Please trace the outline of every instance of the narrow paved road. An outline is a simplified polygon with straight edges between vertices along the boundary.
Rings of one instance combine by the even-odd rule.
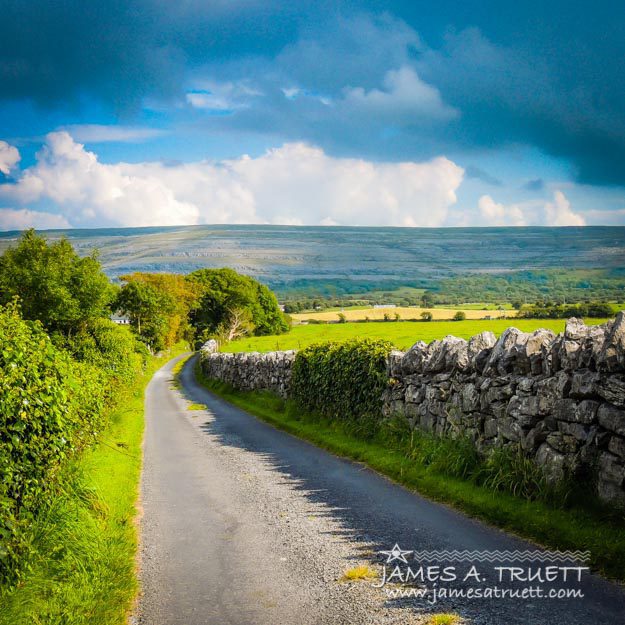
[[[171,372],[173,360],[157,373],[146,391],[145,463],[142,484],[143,507],[141,568],[142,594],[135,621],[148,625],[301,625],[423,623],[429,614],[452,610],[462,615],[466,622],[489,625],[519,624],[528,625],[592,625],[625,623],[625,593],[621,587],[584,573],[581,584],[557,581],[553,588],[579,588],[585,597],[572,599],[445,599],[433,604],[422,598],[391,598],[386,593],[398,586],[374,587],[371,581],[341,582],[342,573],[356,565],[368,564],[381,571],[385,558],[378,550],[390,550],[396,542],[405,550],[514,550],[537,549],[527,543],[411,493],[358,464],[343,460],[267,425],[207,392],[194,381],[192,360],[182,369],[182,390],[175,389]],[[439,580],[418,585],[430,588],[505,587],[508,591],[538,584],[497,584],[492,563],[444,560],[462,576],[474,562],[484,579],[449,583]],[[206,410],[188,410],[191,401],[206,404]],[[408,566],[397,559],[386,571],[399,564],[404,572]],[[416,571],[420,564],[408,559],[411,568]]]

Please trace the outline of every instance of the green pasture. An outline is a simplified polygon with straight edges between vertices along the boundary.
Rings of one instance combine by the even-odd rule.
[[[233,352],[250,351],[266,351],[300,349],[316,342],[342,341],[357,338],[389,339],[398,349],[406,349],[419,340],[427,342],[450,335],[467,339],[484,331],[492,331],[498,336],[507,328],[513,326],[523,331],[530,332],[540,328],[546,328],[558,333],[564,330],[566,320],[554,319],[504,319],[498,320],[435,321],[427,322],[359,322],[324,324],[295,325],[288,334],[274,336],[245,337],[225,345],[223,351]],[[586,319],[587,324],[605,323],[605,319]]]

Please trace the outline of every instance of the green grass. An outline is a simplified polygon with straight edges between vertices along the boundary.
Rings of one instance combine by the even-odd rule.
[[[136,568],[137,530],[136,524],[138,487],[142,460],[141,446],[144,426],[144,389],[155,371],[166,362],[166,358],[152,358],[146,370],[124,394],[110,416],[110,424],[97,445],[73,463],[64,473],[63,487],[49,508],[41,512],[35,522],[33,536],[34,551],[28,562],[30,569],[22,583],[13,590],[0,589],[0,625],[122,625],[125,621],[137,591]]]
[[[356,338],[372,338],[389,340],[399,349],[406,349],[419,340],[428,342],[452,334],[458,337],[467,339],[484,331],[491,331],[498,335],[512,325],[523,331],[533,331],[540,328],[546,328],[558,333],[564,330],[565,320],[504,319],[505,320],[470,320],[457,322],[449,321],[415,322],[373,322],[299,325],[293,327],[289,333],[277,336],[246,337],[225,345],[223,351],[235,352],[248,351],[266,351],[300,349],[316,342],[341,341]],[[587,323],[594,324],[606,321],[589,319]]]
[[[456,625],[462,621],[459,615],[454,613],[441,613],[430,616],[425,625]]]
[[[351,581],[362,581],[367,580],[374,579],[378,577],[378,573],[368,565],[359,565],[346,570],[340,579],[340,581],[348,582]]]
[[[190,411],[198,411],[207,409],[205,404],[197,403],[192,403],[187,406],[187,410]]]
[[[486,474],[482,476],[476,470],[475,459],[470,457],[462,447],[463,443],[423,436],[422,442],[407,441],[404,433],[382,430],[372,436],[362,436],[363,430],[351,425],[349,421],[331,421],[299,412],[291,404],[268,392],[237,392],[223,384],[208,380],[197,370],[198,380],[218,395],[277,427],[339,455],[364,463],[390,478],[435,500],[449,504],[467,513],[553,549],[578,549],[591,551],[591,566],[609,576],[625,581],[625,535],[623,514],[609,512],[590,498],[586,507],[581,507],[577,499],[565,506],[542,499],[541,485],[530,493],[537,499],[529,500],[494,488],[508,487],[497,480],[498,473],[505,463],[495,460],[495,466],[485,468]],[[467,476],[477,473],[481,478],[481,483]],[[560,502],[560,498],[554,495],[554,501]],[[518,465],[514,470],[523,471]]]

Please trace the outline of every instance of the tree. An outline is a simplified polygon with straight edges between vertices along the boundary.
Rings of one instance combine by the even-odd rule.
[[[138,272],[120,277],[128,285],[137,283],[146,295],[145,287],[149,287],[149,291],[157,302],[157,308],[147,312],[151,320],[156,321],[156,317],[161,317],[157,327],[160,334],[158,342],[167,348],[182,340],[192,342],[194,331],[189,321],[189,315],[191,308],[197,303],[197,296],[188,280],[183,275],[167,273],[147,273]],[[140,335],[145,334],[138,326],[143,324],[146,320],[144,308],[143,313],[143,319],[135,316],[137,323],[137,330]],[[124,307],[119,306],[119,311]],[[142,309],[138,307],[137,312]]]
[[[339,312],[338,315],[339,323],[346,323],[347,321],[346,315],[342,312]]]
[[[142,281],[131,281],[124,285],[121,289],[116,300],[116,307],[123,313],[129,316],[133,327],[141,339],[154,351],[159,351],[167,347],[166,341],[167,329],[167,315],[173,308],[173,301],[154,286]]]
[[[226,343],[251,333],[254,327],[251,321],[251,316],[248,310],[240,308],[235,308],[228,311],[227,315],[220,325],[217,330],[217,335],[222,343]]]
[[[433,317],[433,314],[429,311],[423,311],[420,315],[420,316],[423,321],[428,321],[426,322],[432,321]]]
[[[462,321],[466,320],[466,313],[463,311],[457,311],[454,315],[453,320],[456,321]]]
[[[96,254],[80,258],[66,238],[50,243],[31,229],[22,235],[16,247],[9,248],[0,258],[0,304],[5,304],[18,297],[23,318],[31,320],[39,320],[49,332],[59,332],[66,335],[85,327],[96,319],[107,316],[110,312],[108,307],[114,296],[115,290],[102,270]]]
[[[289,325],[285,316],[280,309],[275,295],[269,288],[250,277],[240,274],[229,268],[221,269],[203,269],[195,271],[187,276],[191,289],[196,297],[196,303],[190,312],[190,322],[195,329],[198,339],[202,340],[219,331],[232,315],[234,311],[247,311],[249,317],[246,325],[248,333],[259,335],[280,334],[289,330]]]
[[[424,291],[424,292],[421,297],[421,302],[423,307],[426,308],[432,307],[434,300],[432,293],[428,291]]]

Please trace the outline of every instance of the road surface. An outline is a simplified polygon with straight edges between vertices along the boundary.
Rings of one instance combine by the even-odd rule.
[[[371,625],[425,623],[429,615],[453,610],[468,623],[495,625],[592,625],[625,623],[625,593],[621,587],[582,571],[582,582],[557,580],[552,584],[520,582],[506,584],[507,569],[494,570],[511,564],[503,555],[487,563],[484,551],[538,550],[535,546],[418,496],[358,464],[337,457],[274,428],[209,393],[194,380],[192,358],[181,371],[181,390],[174,387],[171,361],[155,374],[146,391],[145,461],[142,482],[141,597],[134,621],[146,625]],[[436,579],[436,569],[429,569],[431,578],[416,585],[427,597],[392,597],[400,586],[389,583],[378,589],[383,579],[345,582],[341,575],[356,566],[365,564],[379,573],[405,575],[408,571],[428,573],[425,564],[455,567],[447,572],[454,580]],[[466,589],[470,586],[520,592],[525,588],[577,590],[585,596],[566,599],[537,598],[536,591],[525,598],[439,598],[434,602],[436,588]],[[426,563],[413,560],[421,551],[476,550],[481,553],[464,557],[428,555]],[[394,545],[414,553],[385,564]],[[513,560],[524,570],[549,564],[534,558],[530,561]],[[206,410],[188,410],[192,401],[206,405]],[[468,581],[461,581],[472,565],[476,567]]]

